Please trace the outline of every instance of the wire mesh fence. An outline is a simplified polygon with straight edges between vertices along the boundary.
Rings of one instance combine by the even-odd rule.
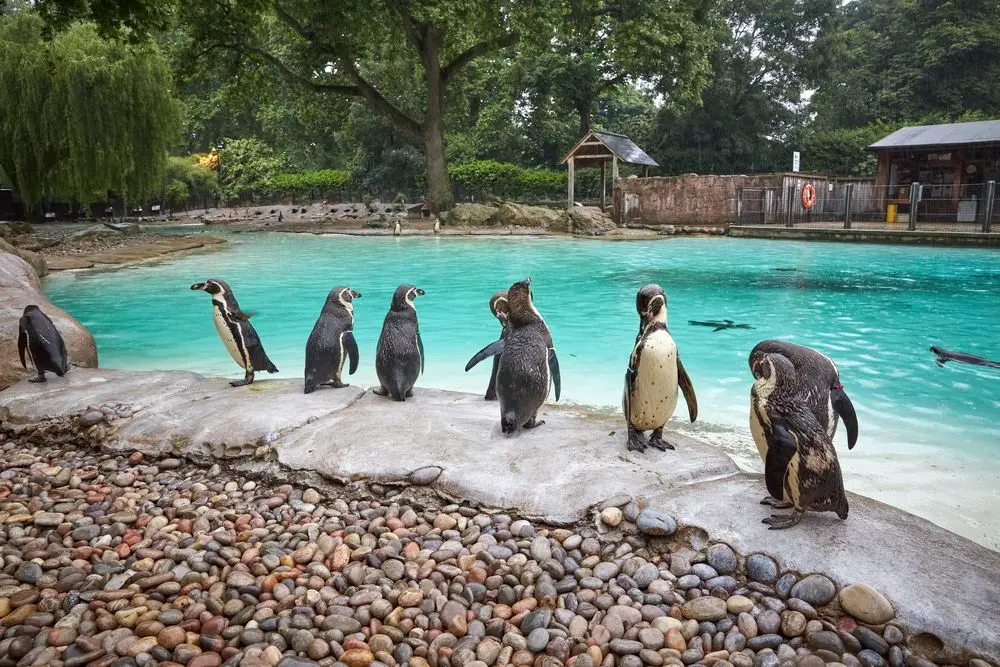
[[[737,226],[773,225],[777,226],[882,230],[1000,232],[1000,191],[995,182],[960,184],[914,184],[891,186],[878,186],[869,182],[844,182],[830,181],[815,185],[787,180],[782,187],[760,188],[743,188],[737,192]]]

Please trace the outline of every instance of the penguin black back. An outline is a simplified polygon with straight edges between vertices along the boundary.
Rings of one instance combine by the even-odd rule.
[[[18,350],[22,367],[27,368],[26,357],[30,359],[37,373],[37,377],[29,379],[32,382],[45,382],[45,371],[52,372],[61,378],[69,369],[69,362],[64,341],[51,319],[36,305],[27,305],[19,321]]]
[[[330,292],[307,342],[304,378],[304,393],[312,393],[318,385],[327,384],[335,388],[346,387],[341,378],[345,360],[350,360],[349,374],[354,374],[358,368],[359,352],[353,332],[353,300],[363,295],[349,287],[335,287]]]
[[[422,341],[420,335],[416,310],[413,302],[416,297],[425,294],[423,290],[408,284],[399,286],[395,291],[387,314],[384,321],[376,352],[376,371],[380,384],[378,389],[373,390],[376,395],[388,396],[397,401],[403,401],[412,395],[412,389],[424,366],[424,354]]]

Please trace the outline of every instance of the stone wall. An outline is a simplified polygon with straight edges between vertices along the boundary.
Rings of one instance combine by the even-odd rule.
[[[631,178],[621,179],[614,186],[613,201],[613,216],[618,225],[725,225],[735,221],[737,188],[778,188],[782,186],[783,174],[743,175],[722,176],[689,174],[675,177]]]

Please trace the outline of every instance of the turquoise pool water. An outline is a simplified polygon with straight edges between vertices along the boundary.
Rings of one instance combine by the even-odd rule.
[[[179,369],[241,377],[215,333],[208,295],[188,290],[191,284],[213,276],[229,281],[243,309],[256,312],[253,321],[271,358],[286,377],[302,377],[305,343],[330,287],[348,284],[365,295],[355,302],[356,335],[361,351],[361,366],[352,383],[374,384],[374,349],[393,289],[406,281],[427,291],[416,301],[426,353],[426,372],[417,385],[476,392],[485,390],[490,365],[463,372],[465,361],[498,335],[498,325],[488,312],[488,299],[495,290],[531,275],[536,304],[552,330],[562,369],[563,400],[613,408],[619,406],[624,369],[636,334],[635,293],[646,282],[660,282],[668,294],[669,324],[698,395],[701,417],[695,426],[675,418],[675,426],[710,440],[752,465],[755,457],[747,426],[748,394],[752,379],[745,360],[756,341],[778,337],[820,349],[838,362],[844,384],[858,411],[861,427],[859,446],[849,456],[871,468],[895,456],[925,454],[947,468],[949,459],[966,461],[966,469],[977,473],[1000,456],[1000,370],[953,364],[940,369],[928,349],[931,344],[1000,360],[1000,251],[809,243],[715,238],[613,243],[551,238],[368,238],[269,233],[231,236],[227,250],[112,271],[55,274],[44,283],[52,301],[78,318],[96,335],[102,366],[135,369]],[[687,321],[729,319],[755,327],[715,332]]]

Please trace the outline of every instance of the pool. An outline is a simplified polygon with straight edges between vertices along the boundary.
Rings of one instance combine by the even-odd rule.
[[[374,350],[394,287],[407,281],[427,291],[416,302],[426,354],[426,372],[417,385],[482,393],[489,377],[488,363],[466,374],[462,367],[477,350],[497,337],[499,328],[487,309],[492,292],[530,275],[537,306],[551,328],[560,359],[563,400],[618,410],[625,366],[637,331],[634,294],[644,283],[657,282],[667,290],[670,328],[699,397],[699,423],[688,426],[682,402],[672,426],[718,445],[747,467],[760,467],[746,425],[751,378],[746,361],[751,347],[764,338],[780,338],[813,347],[834,358],[860,417],[859,447],[848,454],[842,431],[836,436],[849,489],[901,505],[993,547],[1000,546],[1000,520],[989,515],[998,498],[994,480],[1000,471],[1000,370],[951,363],[939,368],[928,349],[930,345],[1000,359],[1000,252],[990,250],[813,243],[721,238],[680,238],[662,241],[610,243],[560,238],[371,238],[263,233],[231,235],[228,249],[118,270],[55,274],[44,281],[51,300],[75,316],[95,334],[103,367],[134,369],[177,369],[241,377],[215,333],[209,297],[188,287],[208,277],[227,279],[244,310],[256,312],[253,321],[269,355],[287,378],[303,375],[304,345],[330,287],[347,284],[365,295],[354,304],[361,365],[352,383],[375,384]],[[725,319],[754,327],[717,331],[687,321]],[[935,497],[938,487],[954,501]]]

